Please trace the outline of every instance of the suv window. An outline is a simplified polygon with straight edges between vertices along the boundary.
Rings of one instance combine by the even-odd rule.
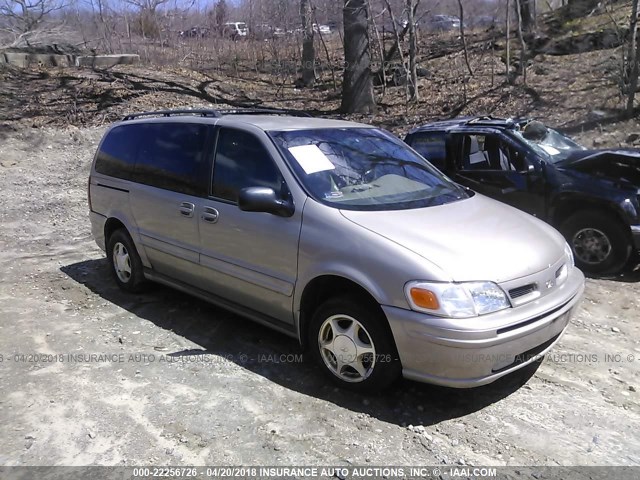
[[[99,173],[127,180],[132,180],[134,175],[135,161],[138,144],[138,139],[143,125],[131,125],[129,126],[121,126],[111,129],[101,145],[96,158],[95,166],[95,170]]]
[[[180,123],[148,123],[142,125],[143,129],[139,138],[140,146],[138,152],[136,166],[136,180],[141,183],[190,195],[206,196],[206,145],[208,126],[200,124]]]
[[[487,134],[468,134],[463,136],[462,141],[462,152],[460,169],[465,171],[484,170],[521,171],[524,167],[522,159],[517,156],[515,151],[512,147],[495,135]]]
[[[415,134],[410,143],[412,147],[432,164],[440,170],[444,171],[446,167],[446,137],[445,133],[439,132],[427,132]]]
[[[223,128],[219,131],[214,166],[212,192],[213,196],[237,203],[239,191],[248,187],[268,187],[274,189],[277,193],[284,194],[284,181],[280,172],[266,149],[254,135],[243,131],[227,128]]]

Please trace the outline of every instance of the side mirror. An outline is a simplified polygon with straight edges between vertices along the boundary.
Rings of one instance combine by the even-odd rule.
[[[249,187],[242,189],[239,193],[238,206],[242,211],[270,213],[277,216],[286,217],[292,216],[295,210],[293,203],[291,201],[278,199],[276,193],[272,188],[262,187]]]

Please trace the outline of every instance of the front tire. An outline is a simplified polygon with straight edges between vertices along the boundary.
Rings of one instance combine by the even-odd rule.
[[[631,239],[627,230],[621,223],[611,216],[597,211],[583,211],[575,214],[567,219],[562,225],[560,229],[567,240],[574,254],[576,264],[581,270],[595,274],[601,274],[616,273],[623,269],[630,257],[632,250]]]
[[[349,297],[343,297],[328,300],[318,308],[312,318],[309,330],[308,343],[315,361],[332,381],[345,388],[358,391],[378,391],[387,387],[400,376],[401,366],[393,339],[385,317],[379,307],[371,305],[366,299],[353,299]]]
[[[142,262],[131,238],[127,231],[123,229],[119,229],[112,233],[109,237],[107,244],[107,255],[112,273],[118,286],[122,289],[129,292],[136,293],[143,291],[146,285],[143,270]]]

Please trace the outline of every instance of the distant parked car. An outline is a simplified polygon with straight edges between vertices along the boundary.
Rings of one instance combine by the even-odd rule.
[[[205,27],[194,26],[188,29],[179,32],[179,36],[182,38],[203,38],[211,36],[211,32],[209,28]]]
[[[319,33],[323,35],[326,35],[331,33],[331,28],[327,25],[322,24],[320,25],[314,23],[313,26],[314,31]]]
[[[460,28],[460,21],[459,17],[455,16],[447,15],[434,15],[425,22],[424,25],[427,30],[434,31],[445,31],[456,30]]]
[[[252,37],[259,40],[266,40],[276,38],[285,37],[286,33],[284,29],[267,24],[260,24],[255,26],[252,30]]]
[[[235,40],[247,37],[249,32],[247,26],[245,22],[228,22],[224,24],[223,32],[223,36]]]
[[[598,274],[619,272],[626,264],[633,249],[640,249],[640,152],[616,150],[589,150],[557,131],[549,128],[539,122],[528,120],[516,121],[486,117],[456,119],[428,124],[411,131],[405,141],[453,180],[476,191],[514,206],[550,223],[562,232],[572,249],[577,265],[583,270]]]

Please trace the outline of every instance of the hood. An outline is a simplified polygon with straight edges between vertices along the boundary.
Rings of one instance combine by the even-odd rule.
[[[342,215],[354,223],[405,247],[436,265],[454,281],[484,280],[498,282],[515,279],[547,269],[564,255],[564,238],[550,226],[531,216],[507,205],[475,193],[471,198],[439,206],[416,209],[385,211],[363,211],[341,210]]]
[[[571,153],[567,159],[557,165],[558,167],[567,170],[573,170],[603,178],[607,178],[616,181],[624,181],[640,188],[640,152],[636,150],[611,149],[613,150],[577,150]]]

